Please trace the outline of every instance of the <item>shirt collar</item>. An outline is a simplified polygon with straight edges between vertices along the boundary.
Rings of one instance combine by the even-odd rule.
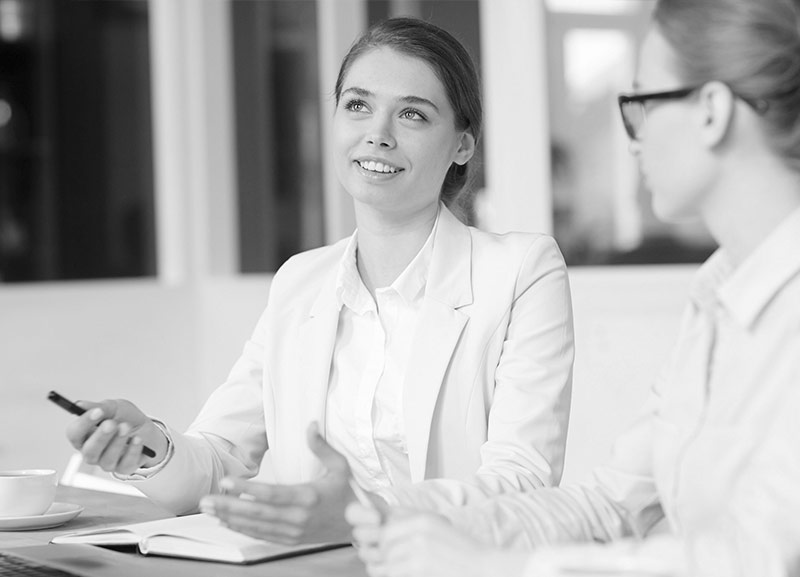
[[[414,258],[405,269],[389,287],[393,289],[403,298],[406,303],[410,303],[424,294],[424,290],[427,283],[429,269],[433,251],[434,240],[439,218],[440,211],[439,211],[431,231],[423,246]]]
[[[700,269],[692,289],[692,297],[699,306],[710,307],[713,301],[721,305],[743,326],[750,328],[774,297],[789,280],[800,272],[800,209],[796,209],[736,268],[723,249],[718,250]]]
[[[362,281],[358,272],[356,259],[357,241],[357,229],[351,236],[342,256],[338,267],[336,279],[336,297],[339,310],[344,305],[358,314],[363,314],[372,306],[372,299]]]
[[[374,307],[372,298],[364,285],[357,268],[356,256],[358,243],[356,230],[350,238],[339,263],[336,280],[336,295],[339,307],[346,306],[358,314],[362,314],[367,310]],[[427,283],[428,273],[432,257],[434,240],[441,212],[441,205],[429,236],[420,250],[405,269],[390,286],[380,290],[393,289],[408,303],[421,296]]]

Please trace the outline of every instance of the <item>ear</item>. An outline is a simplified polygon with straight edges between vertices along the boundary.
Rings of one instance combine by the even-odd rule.
[[[699,118],[701,125],[701,133],[704,143],[711,148],[718,146],[725,138],[732,126],[736,99],[730,88],[722,82],[713,81],[707,83],[700,89],[699,98],[700,105]]]
[[[469,130],[464,130],[459,137],[459,146],[452,161],[459,165],[464,165],[471,159],[475,152],[476,144],[474,136]]]

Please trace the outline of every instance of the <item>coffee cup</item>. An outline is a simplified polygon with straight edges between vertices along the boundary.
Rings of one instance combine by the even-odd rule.
[[[0,470],[0,517],[19,517],[40,515],[46,512],[54,501],[56,488],[56,471],[51,469],[26,469],[22,470]]]

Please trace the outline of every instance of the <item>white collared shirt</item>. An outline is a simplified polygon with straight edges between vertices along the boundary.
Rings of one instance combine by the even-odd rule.
[[[357,231],[351,238],[339,266],[336,288],[340,311],[330,377],[326,413],[326,436],[330,444],[347,458],[355,478],[365,489],[376,491],[411,482],[403,408],[403,382],[425,292],[436,227],[436,222],[427,240],[413,260],[390,286],[376,289],[374,301],[358,273],[356,261]]]
[[[632,427],[618,439],[610,464],[596,469],[594,483],[500,497],[480,506],[464,508],[452,514],[454,522],[484,540],[508,546],[538,547],[572,541],[607,541],[624,537],[642,537],[664,513],[684,549],[685,560],[665,559],[662,569],[686,566],[691,575],[789,576],[800,561],[800,376],[800,209],[791,214],[739,267],[734,267],[722,249],[698,270],[677,345],[646,406]],[[545,556],[550,564],[558,557],[551,552],[540,558],[533,555],[527,575],[543,575]],[[578,555],[573,548],[560,557],[567,565]]]

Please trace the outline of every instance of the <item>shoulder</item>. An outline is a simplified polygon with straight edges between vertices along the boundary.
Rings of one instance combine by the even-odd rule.
[[[540,270],[545,271],[566,271],[566,265],[563,257],[555,240],[549,235],[537,233],[527,233],[513,232],[501,234],[486,232],[470,227],[470,232],[472,239],[473,266],[480,268],[485,267],[495,268],[499,267],[524,271]]]
[[[288,292],[298,296],[304,291],[310,291],[316,294],[320,286],[335,273],[350,238],[345,238],[332,245],[329,245],[299,253],[289,258],[276,272],[272,281],[270,300]]]
[[[276,273],[276,277],[281,277],[302,276],[310,273],[315,269],[320,267],[327,268],[333,268],[337,266],[350,239],[348,237],[339,241],[334,244],[308,250],[294,255],[284,262]]]

